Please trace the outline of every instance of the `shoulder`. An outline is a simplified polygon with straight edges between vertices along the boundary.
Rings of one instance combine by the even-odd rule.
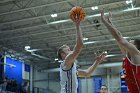
[[[60,69],[64,71],[68,71],[76,67],[76,65],[77,64],[73,63],[70,68],[68,68],[63,64],[65,63],[61,63],[60,65]]]

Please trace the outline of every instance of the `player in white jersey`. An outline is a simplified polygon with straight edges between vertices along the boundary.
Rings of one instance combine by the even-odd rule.
[[[61,92],[59,93],[77,93],[77,85],[78,87],[77,79],[77,75],[83,77],[87,77],[91,76],[91,75],[99,63],[103,61],[105,57],[105,53],[103,53],[99,56],[97,56],[96,60],[92,66],[91,66],[86,70],[76,70],[76,65],[75,63],[76,59],[80,53],[83,46],[83,38],[82,33],[79,26],[80,26],[80,22],[79,17],[78,15],[77,18],[75,22],[76,26],[76,43],[72,52],[69,47],[70,46],[65,45],[61,46],[58,50],[57,54],[59,58],[59,59],[63,60],[63,61],[60,66],[60,74],[61,82],[60,80],[61,88]]]
[[[63,62],[60,66],[60,78],[61,82],[60,80],[61,89],[61,93],[77,93],[78,82],[77,81],[77,75],[76,72],[77,74],[76,65],[75,63],[71,66],[73,67],[68,70],[64,70],[63,66]]]

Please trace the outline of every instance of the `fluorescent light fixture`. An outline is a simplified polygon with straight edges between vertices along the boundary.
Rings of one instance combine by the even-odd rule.
[[[113,37],[113,39],[102,41],[94,41],[84,42],[85,45],[88,44],[98,43],[108,41],[114,41],[115,39]],[[131,37],[123,37],[123,38],[127,39]],[[84,40],[84,39],[83,38],[83,40]],[[106,52],[107,52],[107,51],[106,50]]]
[[[96,41],[92,41],[88,42],[84,42],[84,44],[92,44],[98,42]]]
[[[127,39],[131,37],[123,37],[123,38]]]
[[[122,37],[126,39],[131,38],[129,37]],[[115,40],[114,37],[113,39],[109,39],[111,40]]]
[[[93,15],[87,16],[87,18],[93,17],[97,17],[102,15],[100,14],[97,14]],[[104,15],[110,14],[108,13],[104,13]]]
[[[57,14],[51,14],[51,17],[57,17]]]
[[[60,60],[57,62],[61,63],[64,61]]]
[[[55,61],[58,61],[58,58],[55,58]]]
[[[38,51],[42,49],[28,49],[26,51],[31,52]]]
[[[62,20],[58,21],[51,22],[48,24],[54,24],[61,23],[69,21],[70,20]]]
[[[108,57],[112,57],[116,55],[106,55],[107,59]]]
[[[126,3],[127,4],[133,3],[132,2],[132,0],[127,0]]]
[[[135,7],[137,8],[129,8],[122,11],[128,11],[139,10],[140,8],[140,7]]]
[[[88,40],[88,38],[83,38],[84,41]]]
[[[25,46],[25,50],[28,50],[32,47],[29,46]]]
[[[97,10],[98,8],[98,6],[95,6],[90,8],[93,10]]]
[[[31,52],[31,54],[37,57],[47,60],[51,60],[52,61],[51,59],[40,55],[36,54],[33,52]]]
[[[105,51],[103,52],[106,54],[109,52]]]

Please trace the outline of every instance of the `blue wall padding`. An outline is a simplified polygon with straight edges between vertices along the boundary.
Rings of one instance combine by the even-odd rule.
[[[6,63],[11,64],[17,66],[15,68],[11,68],[11,67],[6,65],[5,74],[8,78],[9,79],[14,79],[18,81],[18,85],[19,83],[21,86],[22,82],[22,62],[12,59],[8,57],[6,57]]]

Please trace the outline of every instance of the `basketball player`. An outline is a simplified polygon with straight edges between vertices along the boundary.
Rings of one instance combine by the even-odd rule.
[[[128,86],[129,92],[132,93],[140,93],[140,40],[132,40],[129,42],[123,38],[123,37],[120,32],[120,30],[119,32],[112,23],[111,20],[111,12],[107,18],[105,18],[103,9],[101,12],[101,17],[102,21],[107,28],[109,32],[110,32],[117,42],[118,45],[122,52],[125,56],[124,60],[123,61],[123,67],[125,71],[124,71],[126,76],[125,79]]]
[[[93,72],[99,63],[103,61],[105,57],[105,53],[103,53],[99,56],[97,56],[95,61],[92,66],[91,66],[86,70],[77,70],[76,67],[76,59],[79,55],[83,46],[83,40],[82,33],[79,26],[80,26],[80,22],[79,17],[77,17],[75,22],[74,22],[76,25],[76,45],[74,47],[73,51],[70,50],[69,46],[65,45],[61,46],[58,50],[57,54],[60,60],[61,59],[63,61],[60,65],[60,79],[61,79],[60,83],[61,87],[61,92],[59,93],[77,93],[78,82],[77,79],[77,75],[83,77],[90,77]]]
[[[108,93],[108,89],[106,85],[102,85],[100,91],[100,93]]]

